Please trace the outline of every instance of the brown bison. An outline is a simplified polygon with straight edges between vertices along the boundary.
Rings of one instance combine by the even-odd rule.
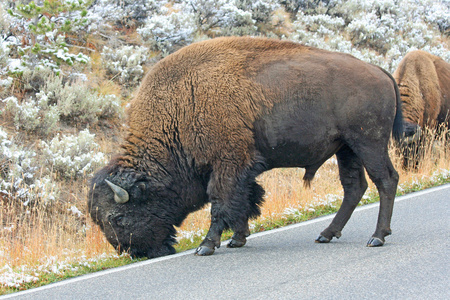
[[[433,129],[442,124],[450,130],[450,64],[438,57],[420,50],[416,50],[408,53],[400,63],[393,76],[398,84],[401,95],[405,134],[405,143],[409,144],[418,140],[421,132],[421,128],[428,127]]]
[[[180,50],[157,63],[147,75],[129,109],[128,136],[122,146],[123,152],[94,176],[89,194],[88,206],[91,217],[100,226],[109,242],[119,251],[127,251],[134,256],[155,257],[174,253],[175,233],[174,225],[179,227],[188,214],[211,202],[211,225],[206,237],[196,251],[196,255],[211,255],[220,244],[222,231],[229,228],[235,232],[227,247],[242,247],[249,233],[248,220],[259,215],[264,191],[255,181],[257,175],[269,169],[283,167],[302,167],[306,169],[305,181],[311,181],[316,171],[327,159],[336,153],[344,192],[343,204],[331,224],[317,238],[316,242],[328,242],[334,237],[338,237],[367,188],[364,167],[378,188],[381,203],[377,227],[367,246],[381,246],[391,232],[390,224],[398,176],[390,161],[387,146],[393,128],[396,136],[400,136],[402,120],[398,88],[392,77],[380,68],[363,62],[349,55],[320,50],[291,42],[257,38],[236,38],[228,37],[195,43]]]

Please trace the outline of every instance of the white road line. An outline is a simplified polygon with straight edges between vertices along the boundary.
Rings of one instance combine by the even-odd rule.
[[[131,269],[140,267],[183,256],[195,254],[195,249],[191,249],[183,252],[172,255],[156,258],[119,267],[90,274],[80,276],[44,286],[28,290],[15,293],[8,295],[0,296],[0,299],[6,299],[53,288],[85,280]],[[252,239],[267,235],[305,226],[319,222],[325,221],[333,218],[335,214],[331,214],[311,220],[286,226],[281,228],[274,229],[267,231],[256,233],[248,237],[248,239]],[[446,189],[450,189],[450,184],[446,184],[441,186],[431,188],[421,191],[410,193],[406,195],[397,197],[394,202],[399,202],[437,191]],[[379,206],[379,202],[375,203],[369,204],[358,207],[355,209],[355,213],[359,211],[375,208]],[[229,241],[223,241],[220,246],[225,246]]]

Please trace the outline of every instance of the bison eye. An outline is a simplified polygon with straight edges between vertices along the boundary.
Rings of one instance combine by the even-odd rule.
[[[112,221],[114,222],[114,224],[120,227],[125,227],[126,225],[125,219],[126,220],[123,215],[119,215],[115,217],[114,217]]]

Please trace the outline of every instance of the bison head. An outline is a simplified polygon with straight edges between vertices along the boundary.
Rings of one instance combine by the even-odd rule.
[[[163,184],[146,174],[137,172],[133,169],[113,168],[109,166],[96,173],[91,183],[88,202],[88,210],[94,222],[99,225],[109,242],[120,252],[127,251],[134,257],[146,257],[151,258],[175,253],[173,246],[175,242],[174,236],[176,232],[173,225],[179,222],[173,219],[177,214],[170,211],[175,208],[174,202],[178,196],[172,189],[165,188]]]

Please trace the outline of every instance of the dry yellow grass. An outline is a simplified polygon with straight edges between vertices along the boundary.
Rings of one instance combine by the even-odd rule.
[[[108,252],[112,253],[113,249],[107,244],[100,230],[95,226],[91,226],[85,230],[80,230],[78,225],[78,220],[70,213],[51,216],[38,208],[34,209],[30,212],[21,210],[11,207],[2,207],[2,211],[7,211],[8,216],[2,215],[4,223],[0,236],[1,241],[0,246],[0,269],[7,265],[12,268],[24,266],[32,268],[45,265],[48,260],[52,258],[56,258],[62,261],[81,256],[94,257],[101,253]],[[14,218],[13,214],[21,214],[21,217]]]
[[[88,257],[94,257],[106,252],[113,253],[113,249],[105,240],[103,234],[97,226],[93,225],[88,217],[84,226],[83,222],[86,216],[79,210],[84,210],[85,197],[78,198],[71,188],[66,188],[66,193],[72,194],[73,201],[68,201],[69,197],[65,197],[66,202],[62,202],[54,207],[45,206],[42,202],[32,203],[26,206],[19,200],[14,201],[3,199],[0,203],[0,220],[2,221],[0,229],[0,274],[3,267],[7,266],[13,268],[27,266],[27,268],[34,268],[45,264],[50,260],[64,261],[83,256]],[[84,192],[88,189],[84,188]]]

